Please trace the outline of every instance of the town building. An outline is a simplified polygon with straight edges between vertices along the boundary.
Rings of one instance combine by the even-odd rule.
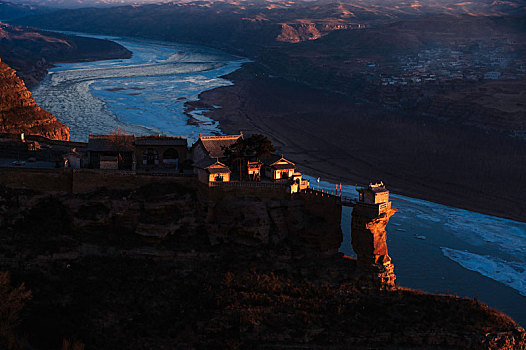
[[[164,169],[181,170],[184,162],[187,158],[188,149],[187,148],[187,139],[180,137],[173,137],[158,135],[150,136],[137,137],[135,140],[135,156],[138,161],[137,164],[137,169]]]
[[[135,135],[113,134],[109,135],[89,135],[89,139],[87,147],[88,157],[88,163],[90,168],[98,169],[117,170],[135,170],[136,162],[134,147]]]

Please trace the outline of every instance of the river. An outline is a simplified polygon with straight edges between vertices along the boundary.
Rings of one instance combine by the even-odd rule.
[[[184,102],[196,100],[200,92],[232,83],[220,77],[236,70],[247,60],[204,47],[131,39],[111,38],[133,52],[132,59],[62,64],[51,70],[47,77],[31,91],[38,104],[55,115],[62,122],[69,126],[72,140],[86,141],[89,134],[106,133],[118,128],[137,135],[157,134],[180,135],[194,143],[199,134],[221,134],[218,123],[205,116],[202,110],[193,110],[190,117],[184,113]],[[503,219],[393,194],[393,207],[398,209],[387,227],[389,253],[393,261],[398,284],[427,291],[474,297],[508,314],[526,327],[526,223]],[[354,255],[350,243],[350,208],[344,208],[342,219],[344,238],[341,251],[349,255]],[[310,176],[311,184],[333,192],[336,185],[323,181],[318,182]],[[341,187],[345,196],[356,196],[354,186]]]

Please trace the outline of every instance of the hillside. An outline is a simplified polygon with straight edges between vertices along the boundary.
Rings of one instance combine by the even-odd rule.
[[[38,15],[48,13],[53,11],[53,9],[46,6],[40,6],[35,4],[23,3],[19,3],[1,0],[0,3],[0,20],[9,20],[17,18],[24,17],[30,15]]]
[[[0,188],[0,220],[4,223],[0,229],[0,265],[11,273],[14,286],[22,282],[33,294],[22,314],[23,322],[17,330],[32,348],[58,349],[64,340],[98,349],[220,348],[233,349],[280,349],[284,348],[367,349],[372,347],[406,349],[525,349],[526,332],[507,316],[475,300],[445,295],[434,295],[406,289],[380,290],[366,288],[356,280],[357,260],[342,257],[336,250],[341,240],[340,222],[331,204],[322,214],[300,197],[287,199],[253,196],[220,195],[214,200],[187,180],[174,182],[164,179],[133,190],[102,189],[82,194],[47,194],[30,191]],[[320,239],[324,246],[311,245]]]
[[[40,135],[48,138],[60,140],[69,140],[69,131],[68,127],[57,121],[55,117],[38,106],[27,89],[23,81],[16,76],[16,72],[5,63],[0,60],[0,132],[19,133],[24,133],[34,135]]]

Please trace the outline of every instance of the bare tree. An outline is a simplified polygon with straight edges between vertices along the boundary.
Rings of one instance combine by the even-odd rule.
[[[129,149],[132,145],[132,140],[131,135],[124,131],[122,128],[118,127],[118,128],[111,131],[110,134],[109,140],[113,147],[116,152],[120,151],[124,149]]]

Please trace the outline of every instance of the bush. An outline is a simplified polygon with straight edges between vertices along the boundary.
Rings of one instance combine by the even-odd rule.
[[[29,300],[31,296],[31,292],[25,289],[24,283],[16,288],[11,287],[9,272],[0,272],[0,348],[15,349],[22,349],[23,347],[20,341],[17,339],[15,331],[16,327],[20,324],[20,313],[24,307],[27,300]]]

